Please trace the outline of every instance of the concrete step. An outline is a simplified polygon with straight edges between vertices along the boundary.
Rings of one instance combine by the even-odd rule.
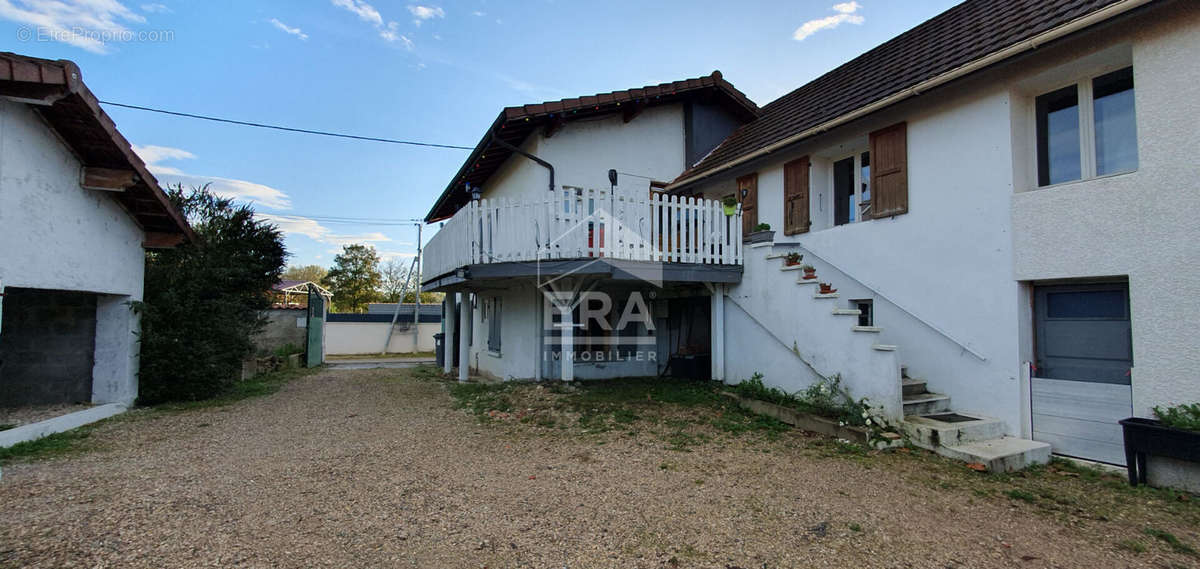
[[[899,347],[895,345],[885,344],[875,344],[871,347],[877,351],[896,351]]]
[[[835,299],[839,297],[839,294],[836,292],[824,294],[817,292],[812,296],[816,299]]]
[[[915,395],[927,392],[926,382],[923,380],[908,378],[902,375],[902,389],[903,395]]]
[[[795,283],[802,285],[816,284],[820,281],[817,279],[803,279],[801,276]]]
[[[969,463],[981,463],[991,472],[1012,472],[1037,464],[1049,463],[1051,452],[1050,444],[1006,436],[997,438],[955,445],[940,446],[932,450],[940,455]]]
[[[914,415],[905,417],[900,426],[903,433],[908,436],[914,445],[931,450],[938,446],[957,445],[997,438],[1004,435],[1005,425],[1003,421],[988,417],[950,413],[942,413],[927,415]]]
[[[779,270],[786,271],[796,271],[801,270],[802,265],[786,265],[781,266]]]
[[[871,333],[878,333],[882,332],[882,328],[874,326],[853,326],[852,329],[854,332]]]
[[[857,316],[861,315],[861,310],[857,309],[835,308],[832,310],[832,314],[838,316]]]
[[[903,396],[903,408],[905,416],[916,415],[928,415],[948,411],[950,408],[950,398],[945,395],[934,393],[925,392],[920,394]]]

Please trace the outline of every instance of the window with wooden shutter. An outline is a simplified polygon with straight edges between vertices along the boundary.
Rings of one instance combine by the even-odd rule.
[[[871,203],[870,214],[874,219],[907,213],[908,208],[907,159],[906,122],[898,124],[870,133],[871,175]]]
[[[743,237],[747,236],[753,232],[754,228],[758,223],[757,205],[758,201],[757,197],[757,173],[756,173],[737,178],[738,195],[742,205]]]
[[[809,192],[809,183],[810,161],[808,155],[789,162],[784,165],[784,235],[792,235],[808,232],[810,225]]]

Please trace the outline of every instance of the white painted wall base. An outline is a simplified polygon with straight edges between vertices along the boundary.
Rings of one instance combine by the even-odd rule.
[[[390,323],[360,322],[326,322],[325,327],[326,355],[380,354]],[[411,328],[407,330],[397,329],[391,338],[387,351],[389,353],[429,352],[435,350],[434,334],[441,332],[441,323],[420,323],[419,328],[419,341],[414,347],[414,338]]]
[[[64,432],[70,430],[99,421],[126,411],[128,407],[123,404],[112,403],[98,406],[11,429],[0,432],[0,448],[7,448],[19,443],[35,440],[52,434]]]

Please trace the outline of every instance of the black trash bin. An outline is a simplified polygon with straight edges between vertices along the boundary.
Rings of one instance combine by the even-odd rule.
[[[444,367],[445,363],[445,341],[444,343],[445,333],[434,333],[435,346],[436,362],[439,367]]]

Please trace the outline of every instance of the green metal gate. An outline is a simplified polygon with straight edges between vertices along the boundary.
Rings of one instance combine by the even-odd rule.
[[[323,364],[324,357],[323,350],[323,336],[325,312],[325,300],[316,287],[309,285],[307,305],[307,326],[306,367],[315,367]]]

